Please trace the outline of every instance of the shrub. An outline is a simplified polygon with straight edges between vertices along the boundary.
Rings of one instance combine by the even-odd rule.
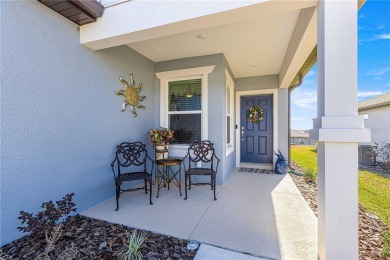
[[[304,175],[305,177],[310,179],[311,180],[316,180],[317,176],[317,172],[312,169],[313,168],[309,168],[305,170]]]
[[[382,142],[381,144],[375,143],[376,145],[377,146],[373,147],[372,154],[373,158],[377,158],[381,162],[380,166],[386,171],[390,171],[390,143],[386,142]]]
[[[26,224],[26,226],[21,226],[17,229],[23,232],[29,232],[36,233],[46,231],[50,228],[54,227],[60,220],[64,220],[71,212],[76,212],[75,203],[71,200],[73,200],[74,193],[63,196],[62,200],[56,201],[56,205],[51,201],[43,203],[41,207],[45,210],[39,212],[35,215],[24,211],[20,211],[20,216],[17,218],[22,220],[21,225]]]
[[[54,227],[52,232],[49,237],[47,230],[45,234],[46,242],[46,246],[43,252],[37,256],[34,260],[49,260],[53,259],[49,256],[49,253],[55,250],[55,245],[61,236],[63,231],[62,228],[62,223],[55,227]],[[72,243],[71,247],[67,247],[64,251],[62,251],[56,259],[59,260],[70,260],[75,259],[78,253],[78,251],[77,247],[73,244]],[[0,260],[17,260],[12,257],[8,255],[0,250]]]

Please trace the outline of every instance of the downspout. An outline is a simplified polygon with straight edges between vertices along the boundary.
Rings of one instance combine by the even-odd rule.
[[[301,86],[303,82],[303,78],[302,74],[300,74],[298,75],[299,79],[298,83],[295,85],[290,86],[288,90],[288,165],[290,169],[293,169],[292,165],[291,154],[291,113],[291,95],[292,91],[296,89],[297,87]]]

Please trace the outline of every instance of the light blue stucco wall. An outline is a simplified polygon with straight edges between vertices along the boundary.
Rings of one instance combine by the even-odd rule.
[[[1,239],[0,244],[3,245],[23,235],[17,231],[19,211],[37,212],[42,202],[61,199],[66,193],[76,192],[75,200],[79,212],[95,205],[114,195],[114,185],[110,164],[113,158],[115,145],[123,141],[135,141],[139,140],[149,143],[145,136],[146,131],[154,126],[154,63],[127,47],[120,47],[94,52],[80,45],[79,36],[76,25],[36,1],[1,1]],[[113,92],[123,87],[118,79],[120,75],[127,79],[130,72],[134,74],[136,84],[143,82],[142,92],[147,98],[143,103],[147,108],[138,112],[138,118],[133,118],[129,111],[120,112],[123,97],[116,96]]]
[[[223,54],[216,54],[212,55],[187,58],[161,62],[156,63],[156,72],[160,72],[176,70],[206,66],[215,65],[215,67],[208,77],[208,139],[213,142],[217,156],[221,159],[220,165],[217,176],[217,184],[223,184],[223,183],[229,175],[231,171],[230,167],[225,166],[226,162],[228,165],[232,162],[227,162],[225,149],[226,149],[225,141],[226,133],[225,129],[226,123],[226,104],[225,81],[225,60]],[[160,121],[160,101],[159,97],[155,97],[155,125],[159,127]],[[156,77],[156,86],[155,84],[156,95],[159,95],[160,91],[160,82]]]

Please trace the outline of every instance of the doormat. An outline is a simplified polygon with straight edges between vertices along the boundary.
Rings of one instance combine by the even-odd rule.
[[[265,169],[261,169],[251,168],[241,167],[239,170],[239,172],[250,172],[264,174],[274,174],[274,171],[273,170]]]

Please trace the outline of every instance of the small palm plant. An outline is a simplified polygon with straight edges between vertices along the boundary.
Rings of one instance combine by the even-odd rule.
[[[126,232],[129,241],[128,244],[128,249],[123,251],[118,255],[118,259],[121,260],[140,260],[142,259],[142,255],[139,251],[139,250],[142,246],[144,242],[148,235],[144,232],[139,233],[141,234],[137,234],[137,230],[134,230],[134,231],[130,233]]]

